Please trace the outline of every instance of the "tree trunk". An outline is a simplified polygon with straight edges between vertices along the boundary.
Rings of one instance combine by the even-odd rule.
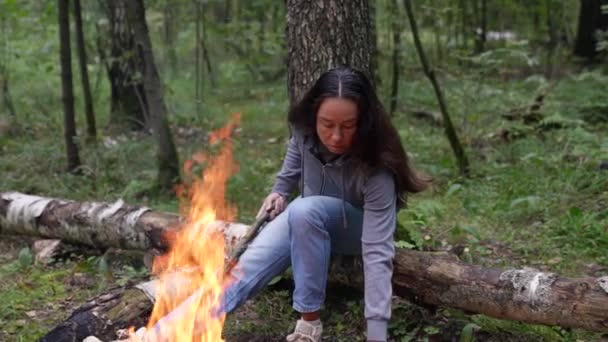
[[[148,101],[150,117],[153,131],[158,141],[157,160],[158,158],[158,174],[157,183],[160,190],[168,192],[172,191],[174,184],[179,181],[179,164],[177,152],[174,144],[167,117],[167,111],[163,96],[162,86],[159,77],[155,62],[145,17],[145,9],[143,4],[143,0],[127,1],[129,22],[133,25],[136,50],[144,64],[143,77],[145,95]]]
[[[131,26],[127,20],[126,6],[127,0],[107,0],[106,8],[109,25],[110,55],[106,56],[104,51],[104,59],[106,63],[111,89],[111,107],[110,126],[119,130],[124,130],[128,128],[134,130],[142,130],[149,128],[148,115],[148,105],[141,76],[143,72],[143,62],[135,52],[134,37]]]
[[[378,35],[378,26],[376,21],[377,13],[377,7],[378,5],[377,0],[370,0],[369,3],[370,30],[372,54],[371,57],[371,65],[373,77],[372,81],[379,90],[382,85],[382,78],[380,74],[380,70],[379,66],[380,60],[379,46]]]
[[[202,38],[201,42],[202,56],[205,62],[207,70],[208,79],[212,88],[216,86],[215,76],[212,66],[206,43],[207,41],[207,32],[206,15],[205,17],[206,9],[204,1],[201,5],[201,28]],[[202,95],[202,91],[203,87],[201,87],[201,97]],[[201,74],[202,72],[202,66],[201,68]]]
[[[480,26],[475,28],[476,32],[475,45],[475,52],[479,54],[480,53],[484,52],[485,48],[486,39],[487,33],[487,0],[479,0],[481,8],[477,8],[478,18],[479,18],[478,25]],[[477,0],[476,1],[474,6],[480,6]]]
[[[432,24],[433,37],[435,46],[435,61],[438,65],[441,63],[443,56],[443,52],[441,40],[441,31],[440,26],[445,26],[445,22],[442,22],[441,15],[441,11],[438,4],[436,0],[431,2],[430,7],[428,11],[430,15],[430,20]]]
[[[584,58],[589,62],[593,61],[597,53],[596,47],[597,43],[596,34],[597,30],[604,30],[608,29],[608,14],[603,14],[601,8],[602,4],[602,0],[581,0],[580,3],[577,38],[575,43],[574,54]]]
[[[431,82],[437,98],[442,115],[445,132],[457,161],[459,169],[461,175],[468,175],[470,170],[468,160],[452,123],[447,109],[447,105],[442,91],[436,78],[434,71],[429,64],[420,41],[416,22],[410,0],[404,0],[405,7],[415,44],[424,72]]]
[[[1,83],[2,100],[0,103],[3,103],[7,110],[9,115],[15,118],[16,116],[16,110],[14,106],[10,92],[9,85],[9,78],[7,69],[0,65],[0,76],[2,84]]]
[[[559,45],[559,34],[560,28],[559,21],[561,20],[562,16],[561,4],[550,0],[546,0],[543,7],[544,7],[546,18],[546,26],[548,33],[548,42],[546,48],[546,59],[544,67],[544,73],[546,78],[550,79],[553,77],[556,51],[558,51]]]
[[[608,332],[608,277],[594,278],[565,278],[552,273],[540,272],[532,269],[510,270],[505,271],[467,264],[461,261],[454,255],[398,249],[394,261],[393,286],[395,294],[422,303],[456,308],[472,313],[478,313],[502,319],[516,320],[531,323],[584,329],[593,331]],[[0,233],[13,233],[58,238],[73,242],[78,242],[97,247],[115,247],[145,250],[153,248],[164,249],[172,231],[178,228],[179,217],[173,214],[154,212],[144,208],[126,206],[120,201],[114,204],[90,202],[80,203],[14,193],[0,193]],[[218,228],[226,235],[227,253],[231,253],[234,248],[247,233],[248,225],[218,223]],[[132,294],[98,309],[95,320],[132,306],[124,301],[134,297],[143,298],[140,294]],[[335,262],[331,274],[338,279],[341,271],[348,284],[360,284],[362,279],[360,270],[355,274],[345,274]],[[153,304],[148,300],[140,299],[137,309],[143,316]],[[64,323],[60,325],[78,330],[72,323]],[[104,326],[97,324],[87,324],[91,326]]]
[[[232,0],[225,0],[224,3],[224,7],[223,14],[222,18],[224,23],[228,23],[230,22],[232,18],[231,14],[232,10]]]
[[[394,11],[391,16],[393,48],[392,59],[392,79],[390,100],[389,113],[392,117],[397,107],[400,67],[400,59],[401,41],[400,37],[401,35],[400,14],[397,0],[392,0],[391,5]]]
[[[373,44],[372,27],[368,2],[364,0],[340,1],[323,0],[315,1],[305,1],[287,0],[287,25],[286,32],[288,52],[288,85],[289,99],[292,104],[298,101],[301,97],[321,74],[331,68],[346,65],[356,68],[366,74],[373,81]]]
[[[171,74],[174,75],[176,74],[177,68],[178,63],[177,56],[175,45],[176,39],[176,28],[175,21],[178,17],[178,11],[179,5],[168,0],[165,0],[163,11],[164,12],[163,19],[164,36],[163,36],[166,47],[166,56]]]
[[[194,3],[196,16],[195,17],[195,92],[196,116],[201,115],[202,89],[201,62],[201,23],[202,11],[201,7],[203,6],[201,1],[195,0]]]
[[[59,28],[61,73],[62,85],[62,99],[64,110],[64,137],[66,145],[67,159],[67,168],[69,172],[76,172],[80,166],[80,162],[77,145],[75,139],[77,135],[76,130],[74,110],[74,102],[71,63],[70,35],[69,18],[69,4],[68,0],[58,0],[58,14]]]
[[[80,0],[74,0],[74,12],[76,35],[77,48],[78,52],[80,71],[83,93],[85,104],[85,111],[87,126],[87,135],[90,141],[96,141],[96,125],[91,92],[87,68],[87,64],[86,49],[83,30],[82,19],[82,14]]]
[[[266,6],[261,6],[257,5],[259,6],[255,6],[255,11],[257,16],[257,20],[259,24],[259,29],[257,33],[256,50],[256,54],[263,54],[264,46],[266,38],[266,30],[267,32],[266,26],[268,22],[266,18],[268,9]]]
[[[0,75],[1,85],[0,106],[2,110],[2,106],[6,107],[8,114],[14,118],[16,117],[16,111],[10,94],[9,81],[9,53],[8,44],[7,19],[5,15],[0,15],[0,34],[2,35],[2,39],[0,53]]]
[[[562,16],[562,11],[560,7],[561,4],[559,2],[555,2],[551,0],[546,0],[544,4],[544,8],[546,15],[546,26],[548,33],[548,44],[549,50],[555,49],[558,44],[559,40],[558,36],[560,29],[559,21],[561,20]]]
[[[459,0],[460,15],[461,23],[461,47],[467,50],[468,46],[468,41],[469,35],[471,28],[468,10],[467,9],[467,5],[468,1],[464,0]]]

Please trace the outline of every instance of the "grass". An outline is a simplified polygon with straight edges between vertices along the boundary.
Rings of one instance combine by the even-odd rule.
[[[502,120],[500,114],[533,101],[535,94],[545,88],[548,82],[538,75],[520,79],[500,79],[480,70],[442,70],[442,81],[454,122],[460,129],[472,166],[472,178],[465,179],[459,176],[443,130],[405,115],[405,108],[436,108],[435,101],[427,81],[418,74],[408,75],[401,85],[399,110],[394,121],[417,167],[435,178],[432,190],[410,198],[409,207],[400,212],[397,237],[401,245],[422,249],[444,249],[459,245],[465,247],[464,259],[475,263],[506,268],[528,265],[570,276],[596,275],[591,271],[608,265],[608,170],[600,170],[600,164],[608,159],[608,125],[591,120],[608,107],[603,89],[608,82],[608,77],[597,70],[563,76],[547,96],[541,112],[565,128],[544,130]],[[25,114],[12,124],[19,127],[15,135],[0,137],[0,189],[77,200],[97,200],[112,201],[122,198],[129,203],[146,205],[158,210],[178,211],[175,198],[157,197],[146,192],[155,182],[155,146],[150,136],[143,134],[102,135],[97,146],[79,144],[85,172],[80,176],[66,174],[61,129],[60,103],[39,97],[23,104]],[[190,79],[177,77],[167,79],[167,97],[176,141],[182,162],[196,151],[207,149],[207,132],[222,125],[233,112],[242,112],[242,126],[235,136],[235,157],[240,166],[239,172],[230,179],[228,197],[239,209],[238,220],[250,223],[280,166],[288,134],[285,123],[287,96],[283,82],[262,84],[240,81],[235,75],[247,75],[242,66],[225,62],[219,74],[218,85],[205,91],[203,113],[195,114]],[[69,291],[64,284],[66,279],[81,271],[82,261],[70,261],[58,266],[18,266],[16,253],[9,253],[0,261],[0,291],[2,298],[0,312],[0,340],[29,341],[37,339],[71,310],[67,309],[55,315],[29,317],[27,313],[39,307],[58,309],[63,300],[75,305],[102,288]],[[490,336],[496,340],[515,341],[593,340],[599,336],[582,332],[503,321],[446,310],[433,313],[404,302],[397,302],[390,330],[392,338],[399,341],[422,340],[472,333],[479,339]],[[227,335],[237,339],[254,330],[257,335],[279,340],[293,327],[295,316],[290,307],[289,290],[263,292],[254,303],[230,319],[227,326]],[[325,317],[327,334],[339,340],[360,340],[363,333],[362,304],[360,297],[343,298],[335,292]],[[99,127],[107,123],[107,101],[97,98]],[[500,132],[506,130],[525,132],[519,139],[504,140]],[[47,93],[46,82],[38,85],[34,92]],[[87,270],[95,280],[101,277],[94,267]],[[18,88],[13,96],[18,99],[26,90]],[[107,90],[107,84],[101,81],[100,94]],[[48,115],[34,111],[44,107]],[[83,117],[77,119],[81,133]]]
[[[91,282],[86,286],[72,286],[69,280],[76,274],[82,274],[83,263],[73,261],[46,267],[38,265],[23,265],[18,261],[6,262],[0,268],[0,293],[2,293],[2,302],[0,306],[0,323],[2,327],[0,331],[0,340],[7,341],[33,341],[42,336],[57,324],[57,318],[64,318],[66,312],[73,310],[73,304],[80,303],[103,290],[106,286],[93,286]]]

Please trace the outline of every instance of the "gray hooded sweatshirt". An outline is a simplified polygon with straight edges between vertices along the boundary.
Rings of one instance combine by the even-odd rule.
[[[341,199],[363,210],[362,251],[365,285],[365,317],[367,321],[367,336],[368,340],[387,341],[387,323],[391,316],[392,278],[393,266],[392,262],[395,252],[393,236],[396,225],[397,199],[394,180],[391,172],[385,169],[376,170],[366,175],[360,172],[354,160],[345,154],[325,164],[319,157],[318,144],[313,135],[294,132],[289,141],[282,168],[278,174],[272,191],[288,197],[298,184],[302,196],[324,195]]]

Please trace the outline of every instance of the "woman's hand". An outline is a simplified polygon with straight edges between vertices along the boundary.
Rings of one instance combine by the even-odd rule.
[[[286,199],[281,195],[275,192],[271,192],[265,199],[256,217],[256,218],[260,218],[265,212],[269,212],[269,219],[272,220],[277,216],[285,209],[286,205]]]

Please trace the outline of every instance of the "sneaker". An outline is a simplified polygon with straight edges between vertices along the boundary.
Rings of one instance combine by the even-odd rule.
[[[286,341],[291,342],[320,342],[323,328],[320,320],[310,322],[302,319],[298,319],[294,332],[286,337]]]

